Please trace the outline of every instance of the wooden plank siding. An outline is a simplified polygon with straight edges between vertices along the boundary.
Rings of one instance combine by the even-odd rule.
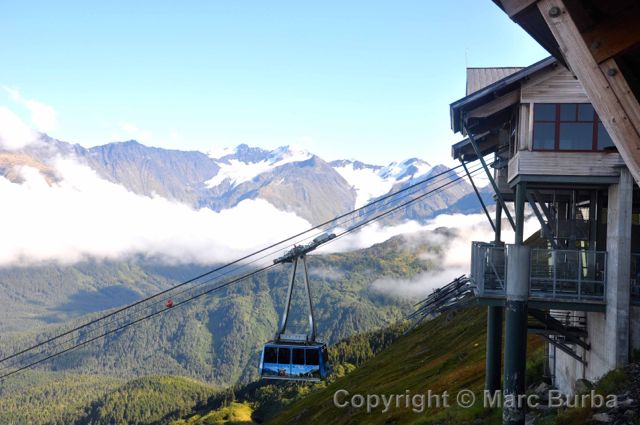
[[[594,107],[618,150],[623,157],[636,182],[640,185],[640,135],[637,130],[640,124],[631,122],[634,114],[627,111],[624,105],[638,100],[634,99],[623,99],[628,95],[620,84],[612,86],[592,55],[581,34],[571,16],[567,11],[563,0],[541,0],[536,4],[541,14],[558,43],[566,61],[578,77],[585,88]],[[548,12],[555,8],[561,12],[552,16]]]
[[[621,155],[615,152],[562,152],[552,151],[548,152],[538,151],[519,151],[508,163],[508,181],[510,182],[519,175],[563,176],[619,176],[619,168],[624,165]]]
[[[585,91],[580,83],[570,71],[560,65],[558,68],[540,77],[524,83],[521,89],[521,103],[590,103]]]

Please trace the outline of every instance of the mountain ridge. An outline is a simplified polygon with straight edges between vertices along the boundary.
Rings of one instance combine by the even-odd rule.
[[[385,195],[411,182],[426,178],[436,170],[450,170],[441,165],[432,166],[426,161],[415,157],[383,165],[369,164],[356,160],[336,160],[328,162],[313,153],[288,146],[281,146],[271,150],[241,144],[232,149],[224,148],[216,153],[151,147],[132,140],[111,143],[87,148],[41,135],[40,141],[10,154],[23,156],[18,164],[7,156],[8,152],[0,152],[0,173],[16,182],[15,165],[32,166],[44,173],[49,181],[55,181],[54,158],[61,156],[71,156],[92,169],[103,179],[123,186],[131,192],[145,196],[159,196],[189,205],[194,208],[209,208],[217,212],[234,207],[244,199],[264,199],[282,211],[293,212],[313,224],[323,222]],[[444,204],[453,204],[472,192],[470,185],[462,181],[435,194],[422,202],[436,205],[413,213],[410,218],[425,222]]]

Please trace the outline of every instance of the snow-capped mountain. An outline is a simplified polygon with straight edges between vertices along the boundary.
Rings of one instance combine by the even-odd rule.
[[[289,146],[280,147],[272,151],[264,150],[260,148],[252,148],[245,144],[242,144],[233,149],[224,149],[221,151],[213,151],[209,152],[209,156],[218,164],[220,168],[217,174],[204,184],[209,188],[213,188],[227,181],[232,187],[242,183],[250,181],[259,175],[271,171],[276,168],[289,163],[301,162],[309,159],[313,156],[308,151],[291,149]]]
[[[416,158],[412,158],[401,162],[393,162],[386,166],[372,165],[363,163],[359,161],[347,160],[340,160],[331,162],[331,164],[338,173],[353,186],[357,194],[355,207],[359,207],[365,205],[372,200],[388,193],[395,185],[427,174],[432,168],[428,162]]]
[[[19,154],[21,164],[33,160],[45,170],[49,158],[59,154],[73,156],[93,169],[103,178],[123,186],[131,192],[147,196],[160,196],[199,208],[206,207],[216,211],[232,208],[244,199],[264,199],[280,210],[293,212],[313,224],[323,222],[447,168],[440,165],[433,167],[424,160],[413,158],[384,165],[367,164],[356,160],[343,160],[328,162],[310,152],[286,146],[268,150],[243,144],[234,148],[213,150],[208,152],[170,150],[145,146],[135,141],[112,143],[87,149],[43,136],[41,144],[10,155],[0,155],[0,175],[11,176]],[[394,216],[394,220],[410,219],[427,220],[440,212],[457,210],[456,204],[473,192],[467,183],[462,182],[439,191],[415,206],[406,209],[405,213]],[[469,213],[469,200],[463,208]]]

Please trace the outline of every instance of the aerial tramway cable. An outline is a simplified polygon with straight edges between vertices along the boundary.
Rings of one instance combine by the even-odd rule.
[[[257,251],[169,288],[110,313],[95,319],[17,352],[0,360],[2,363],[43,346],[115,315],[133,308],[153,299],[227,268],[313,231],[319,229],[358,212],[361,212],[383,201],[409,191],[442,176],[452,172],[461,166],[456,167],[429,177],[390,194],[385,195],[366,205],[327,221],[312,228],[289,237],[279,242],[270,245]],[[167,309],[161,309],[129,322],[82,342],[23,366],[0,376],[0,381],[21,371],[32,367],[45,361],[76,349],[96,340],[117,332],[123,329],[167,311]],[[361,222],[345,230],[337,235],[335,240],[362,227],[389,215],[428,196],[464,179],[465,178],[454,174],[456,177],[437,187],[377,215]],[[178,302],[174,302],[172,307],[177,307],[205,295],[244,280],[250,277],[268,270],[275,265],[271,264],[237,278]],[[472,175],[481,170],[480,168],[472,170]],[[264,256],[248,264],[266,258]],[[237,269],[247,266],[243,265]],[[398,201],[396,200],[385,205]]]
[[[242,262],[250,258],[274,248],[308,233],[326,226],[336,221],[364,210],[385,200],[420,186],[434,179],[445,175],[463,166],[458,164],[458,166],[436,174],[412,184],[395,192],[383,196],[365,205],[326,221],[311,228],[301,232],[242,257],[187,280],[140,300],[78,326],[20,351],[0,359],[0,364],[20,355],[77,331],[113,316],[119,313],[180,288],[229,267]]]

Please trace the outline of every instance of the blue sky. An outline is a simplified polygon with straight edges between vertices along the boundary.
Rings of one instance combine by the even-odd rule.
[[[146,144],[166,148],[207,150],[245,143],[266,147],[296,144],[328,159],[353,158],[380,164],[417,156],[436,164],[449,158],[450,145],[461,137],[450,132],[448,104],[464,95],[466,66],[527,66],[548,54],[489,0],[467,0],[440,2],[430,0],[362,1],[161,1],[58,2],[5,2],[0,19],[0,87],[0,106],[8,108],[28,123],[59,139],[88,146],[135,138]]]

